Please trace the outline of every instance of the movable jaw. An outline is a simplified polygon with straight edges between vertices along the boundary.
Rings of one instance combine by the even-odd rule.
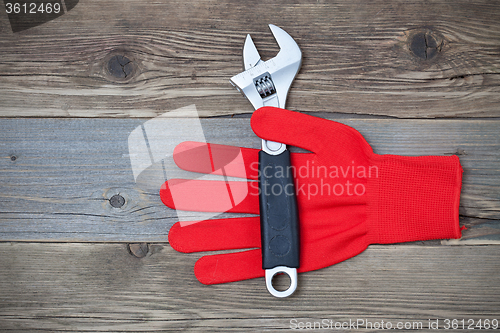
[[[255,109],[265,106],[274,106],[284,108],[288,92],[292,82],[301,67],[302,54],[297,44],[290,35],[280,28],[271,24],[269,26],[280,48],[279,53],[273,58],[267,61],[262,61],[258,52],[249,34],[247,36],[243,51],[243,59],[245,71],[231,78],[230,81],[239,91],[243,93],[252,104]]]
[[[251,34],[247,34],[245,42],[243,49],[243,58],[244,70],[248,70],[262,62],[262,61],[254,43],[250,35]]]

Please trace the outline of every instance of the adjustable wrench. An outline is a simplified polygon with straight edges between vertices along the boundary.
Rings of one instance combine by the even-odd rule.
[[[280,297],[290,296],[295,290],[297,286],[297,269],[299,265],[299,224],[293,177],[290,168],[290,154],[285,144],[266,140],[262,140],[262,149],[259,153],[259,196],[261,227],[262,263],[265,271],[266,287],[273,296]],[[271,106],[285,108],[285,103],[290,86],[301,66],[302,55],[299,47],[290,35],[277,26],[270,24],[269,26],[280,48],[279,53],[273,58],[263,62],[249,34],[247,35],[243,50],[243,61],[245,71],[232,77],[230,81],[251,103],[255,109],[265,106]],[[272,284],[273,277],[281,272],[288,275],[290,279],[290,287],[284,291],[277,291]],[[280,170],[285,172],[280,172],[281,177],[276,176]]]

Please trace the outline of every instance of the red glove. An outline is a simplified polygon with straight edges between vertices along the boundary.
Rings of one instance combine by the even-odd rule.
[[[313,153],[294,153],[291,157],[292,171],[295,175],[300,228],[300,272],[315,270],[335,264],[359,254],[371,244],[382,244],[461,237],[458,214],[461,185],[462,169],[457,156],[424,156],[412,157],[376,154],[358,131],[340,123],[273,107],[263,107],[254,112],[251,122],[254,132],[261,138],[307,149]],[[161,187],[160,196],[164,204],[173,209],[197,211],[223,211],[259,214],[257,175],[258,150],[220,145],[186,142],[176,147],[173,158],[180,168],[196,172],[223,174],[236,177],[245,177],[254,182],[233,182],[169,180]],[[194,252],[235,249],[251,249],[241,252],[203,256],[195,265],[195,276],[204,284],[223,283],[265,276],[261,261],[259,217],[204,220],[196,223],[177,222],[169,231],[169,243],[179,252]],[[237,154],[241,154],[239,165],[222,166]],[[225,198],[231,204],[229,208],[217,198]]]

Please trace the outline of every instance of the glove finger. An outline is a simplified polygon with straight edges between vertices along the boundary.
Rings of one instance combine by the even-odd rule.
[[[264,276],[265,272],[262,268],[261,250],[259,249],[252,250],[234,253],[213,255],[204,256],[197,261],[194,268],[195,275],[200,282],[204,284],[217,284],[245,280]]]
[[[245,178],[251,180],[258,180],[258,149],[246,148],[241,148],[232,146],[188,141],[190,142],[183,142],[174,148],[174,161],[178,167],[184,170],[193,172],[209,174],[224,175],[230,177],[236,177]],[[291,164],[297,166],[306,165],[307,161],[313,158],[315,154],[307,153],[291,153]]]
[[[177,251],[187,253],[209,251],[244,249],[260,247],[260,221],[259,217],[246,217],[242,218],[237,218],[208,220],[196,222],[178,222],[172,226],[168,235],[168,239],[171,246]]]
[[[350,230],[342,233],[332,234],[331,237],[324,237],[313,240],[301,245],[301,265],[298,269],[299,273],[323,268],[348,259],[357,255],[362,252],[367,248],[368,244],[367,234],[365,229],[361,224]],[[265,272],[262,268],[261,249],[256,249],[242,252],[226,254],[205,256],[199,259],[195,265],[195,274],[198,280],[204,284],[214,284],[238,281],[252,278],[263,277]]]
[[[213,174],[244,178],[256,180],[258,173],[258,149],[242,148],[233,146],[196,142],[189,141],[181,143],[175,147],[173,156],[175,164],[180,168],[188,171],[209,174]]]
[[[208,180],[203,180],[171,179],[164,183],[160,190],[160,197],[162,202],[168,207],[172,209],[203,212],[227,212],[240,213],[259,214],[258,182],[228,181],[228,182]]]
[[[359,149],[366,154],[372,154],[373,152],[370,146],[358,131],[346,125],[337,122],[274,107],[262,107],[254,112],[251,119],[251,126],[256,135],[264,139],[283,143],[303,148],[316,153],[325,153],[325,149],[333,150],[338,152],[342,152],[347,150],[351,151]]]

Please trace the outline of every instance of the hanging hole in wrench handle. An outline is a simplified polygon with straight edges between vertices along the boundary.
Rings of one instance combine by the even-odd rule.
[[[297,285],[296,270],[299,266],[299,225],[293,173],[290,162],[290,152],[286,149],[278,155],[271,155],[263,151],[259,151],[259,195],[261,230],[261,241],[263,269],[266,270],[266,285],[270,293],[278,297],[286,297],[293,293]],[[283,272],[289,275],[292,283],[285,292],[276,291],[270,282],[276,273],[270,274],[272,270],[279,268],[278,272]]]
[[[267,269],[265,272],[266,286],[268,290],[273,296],[282,298],[287,297],[294,293],[297,287],[297,268],[291,268],[283,266],[278,266],[272,269]],[[289,286],[286,290],[280,291],[282,290],[277,290],[273,284],[273,278],[280,273],[287,274],[290,280]]]

